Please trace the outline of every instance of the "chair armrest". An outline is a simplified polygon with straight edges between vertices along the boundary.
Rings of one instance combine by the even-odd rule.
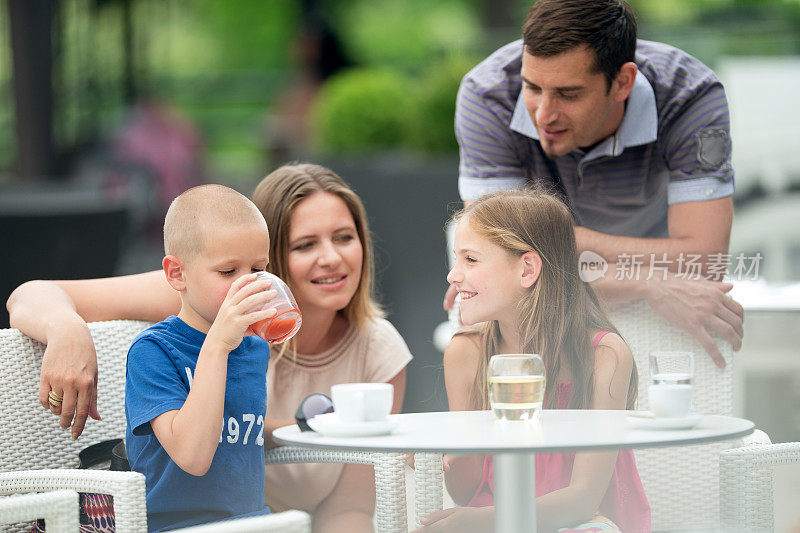
[[[773,505],[773,467],[781,465],[800,463],[800,442],[771,444],[752,445],[726,450],[720,453],[720,512],[723,528],[727,531],[772,531],[774,526]]]
[[[72,533],[79,530],[79,504],[78,493],[73,490],[58,490],[50,492],[16,495],[0,498],[0,525],[7,525],[15,523],[42,519],[46,521],[48,533]]]
[[[105,494],[113,496],[116,528],[117,533],[139,533],[146,530],[147,524],[145,497],[145,479],[142,474],[135,472],[126,472],[90,470],[50,469],[4,472],[0,474],[0,495],[6,494],[49,491],[64,489],[74,490],[78,492]]]
[[[175,533],[305,533],[311,533],[311,519],[307,513],[297,510],[290,511],[260,516],[220,521],[207,524],[171,530]]]

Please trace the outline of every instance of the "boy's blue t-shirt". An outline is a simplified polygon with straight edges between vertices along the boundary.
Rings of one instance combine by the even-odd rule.
[[[269,512],[264,500],[264,420],[266,413],[266,374],[269,351],[269,344],[257,337],[245,337],[242,342],[228,357],[223,426],[219,444],[207,473],[202,476],[194,476],[184,471],[170,458],[153,433],[150,421],[165,412],[182,408],[189,393],[199,353],[206,335],[194,329],[174,315],[146,330],[135,338],[128,352],[125,397],[127,427],[126,446],[131,469],[144,474],[146,481],[146,499],[149,531],[193,525],[261,511]]]

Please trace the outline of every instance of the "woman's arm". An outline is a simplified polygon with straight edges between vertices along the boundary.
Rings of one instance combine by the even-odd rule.
[[[60,417],[61,428],[72,426],[72,434],[75,439],[82,433],[88,415],[99,420],[96,405],[97,362],[95,349],[86,322],[127,318],[157,321],[180,310],[180,301],[176,292],[169,287],[161,270],[143,274],[113,278],[86,280],[52,281],[41,280],[31,281],[20,286],[12,293],[7,302],[11,326],[20,329],[24,334],[47,344],[42,365],[39,395],[40,403]],[[63,396],[61,408],[52,408],[48,403],[48,394],[51,390]]]
[[[445,350],[444,357],[444,366],[445,382],[450,411],[475,410],[470,402],[475,376],[478,371],[478,363],[480,355],[480,350],[475,335],[461,334],[453,337]],[[463,506],[467,505],[474,495],[482,476],[484,460],[484,456],[480,455],[458,456],[446,455],[445,480],[447,489],[456,504]]]
[[[375,496],[374,469],[368,465],[346,464],[333,491],[320,503],[314,513],[313,520],[313,532],[352,533],[373,532],[373,516],[375,508]],[[401,411],[404,397],[406,380],[406,370],[404,369],[388,382],[394,386],[394,400],[392,413],[396,414]]]
[[[615,467],[617,452],[587,452],[575,454],[570,484],[566,487],[537,498],[537,527],[541,530],[548,531],[567,526],[581,523],[592,518],[597,512],[603,497],[607,490]],[[622,410],[626,408],[628,387],[634,363],[632,354],[623,340],[617,334],[607,334],[595,350],[594,391],[591,409]]]
[[[47,318],[62,316],[67,311],[77,314],[86,322],[122,319],[135,319],[156,322],[180,310],[180,299],[178,293],[169,286],[161,269],[145,273],[118,277],[80,280],[35,280],[20,285],[9,297],[7,304],[12,326],[35,338],[47,324]]]

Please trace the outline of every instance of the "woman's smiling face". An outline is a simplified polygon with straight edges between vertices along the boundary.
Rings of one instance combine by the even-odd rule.
[[[364,255],[353,217],[344,201],[337,195],[325,192],[319,192],[305,198],[296,205],[290,220],[288,265],[291,287],[303,315],[315,310],[335,312],[345,308],[353,297],[360,283]]]

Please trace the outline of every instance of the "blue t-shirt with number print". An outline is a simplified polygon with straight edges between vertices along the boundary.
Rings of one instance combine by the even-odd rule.
[[[269,513],[264,498],[264,420],[266,413],[266,373],[270,346],[259,337],[245,337],[240,345],[229,354],[228,358],[222,434],[210,468],[204,476],[194,476],[184,471],[170,458],[153,433],[150,421],[167,411],[180,409],[186,400],[193,378],[198,356],[206,335],[194,329],[174,315],[146,330],[135,338],[128,352],[125,397],[127,427],[126,446],[131,469],[144,474],[146,481],[146,498],[149,532],[181,527],[244,515]]]

